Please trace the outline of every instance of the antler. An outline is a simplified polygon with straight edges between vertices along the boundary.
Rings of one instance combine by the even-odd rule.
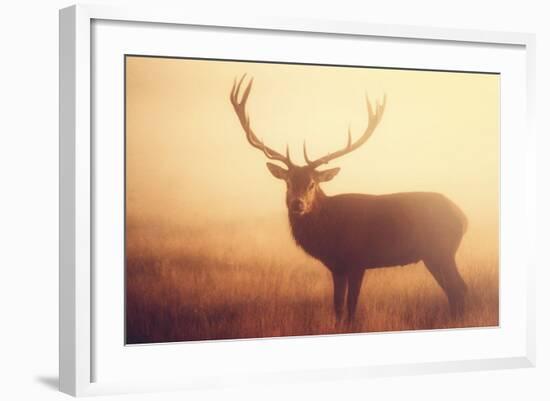
[[[254,133],[250,125],[250,120],[246,111],[246,103],[252,87],[253,78],[251,78],[242,95],[240,103],[239,100],[240,92],[243,81],[245,80],[246,74],[244,74],[239,81],[235,79],[230,96],[230,100],[245,132],[248,142],[254,147],[261,150],[269,159],[279,161],[285,164],[289,168],[294,166],[290,158],[288,144],[286,147],[286,156],[284,156],[278,152],[266,146]]]
[[[380,122],[383,115],[386,102],[386,98],[385,94],[382,104],[376,103],[376,111],[374,112],[367,95],[366,99],[368,114],[368,125],[362,136],[354,143],[352,143],[352,139],[351,130],[348,130],[348,141],[346,146],[340,150],[329,154],[313,161],[309,160],[307,153],[305,140],[304,142],[303,151],[305,160],[310,167],[315,168],[330,161],[353,151],[358,148],[366,142],[372,134]]]

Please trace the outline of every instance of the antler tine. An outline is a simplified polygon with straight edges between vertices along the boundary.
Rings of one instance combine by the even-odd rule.
[[[244,74],[239,81],[235,78],[232,89],[230,93],[230,100],[242,126],[247,140],[252,146],[262,151],[267,158],[279,161],[283,163],[289,168],[294,166],[290,158],[288,146],[286,152],[286,157],[274,150],[268,147],[256,136],[251,127],[250,119],[246,111],[246,103],[251,91],[254,78],[251,78],[243,92],[242,97],[240,94],[243,82],[244,82],[247,74]],[[239,102],[239,96],[241,99]]]
[[[303,152],[304,158],[307,164],[309,165],[313,162],[308,158],[306,146],[306,142],[304,139],[303,146]]]
[[[381,120],[383,115],[386,103],[386,95],[384,95],[382,104],[376,102],[376,109],[374,112],[371,102],[366,94],[366,104],[368,116],[368,125],[364,132],[358,140],[354,142],[352,141],[351,128],[348,129],[348,140],[346,146],[340,150],[329,154],[313,161],[308,159],[305,149],[305,141],[304,144],[304,156],[308,165],[313,168],[315,168],[319,166],[355,150],[364,144],[371,136]]]
[[[234,81],[230,97],[230,99],[234,107],[240,106],[238,101],[239,93],[242,83],[244,80],[246,76],[246,74],[244,74],[241,78],[237,85],[237,78],[234,79]]]
[[[252,86],[254,79],[255,78],[251,78],[242,96],[240,104],[243,105],[243,110],[246,103],[248,98],[251,91]],[[246,75],[247,74],[244,74],[242,80]]]

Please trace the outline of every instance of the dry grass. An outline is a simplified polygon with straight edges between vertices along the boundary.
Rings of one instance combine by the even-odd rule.
[[[474,251],[480,242],[468,234],[458,254],[459,269],[469,287],[465,314],[459,321],[450,317],[446,297],[421,263],[404,267],[373,270],[367,272],[360,297],[356,322],[351,325],[335,325],[332,307],[332,285],[329,272],[320,263],[304,254],[292,241],[283,215],[273,220],[211,226],[207,229],[195,228],[165,228],[130,219],[127,228],[126,295],[127,343],[137,343],[286,336],[362,332],[493,326],[498,325],[498,262],[496,245],[489,251]]]

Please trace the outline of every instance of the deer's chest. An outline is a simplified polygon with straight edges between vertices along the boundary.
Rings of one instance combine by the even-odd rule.
[[[340,240],[336,232],[335,228],[322,219],[313,219],[309,218],[295,219],[290,218],[290,223],[293,237],[298,246],[311,256],[329,265],[336,259],[340,258],[341,253],[338,249]]]

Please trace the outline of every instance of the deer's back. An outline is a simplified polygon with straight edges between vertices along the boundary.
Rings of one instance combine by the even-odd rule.
[[[357,268],[363,267],[368,268],[410,264],[431,257],[436,257],[454,254],[466,229],[466,218],[457,206],[441,194],[425,192],[412,192],[380,195],[345,194],[325,198],[318,212],[302,218],[291,218],[291,226],[295,240],[305,251],[324,262],[329,268],[338,268],[342,266]]]

